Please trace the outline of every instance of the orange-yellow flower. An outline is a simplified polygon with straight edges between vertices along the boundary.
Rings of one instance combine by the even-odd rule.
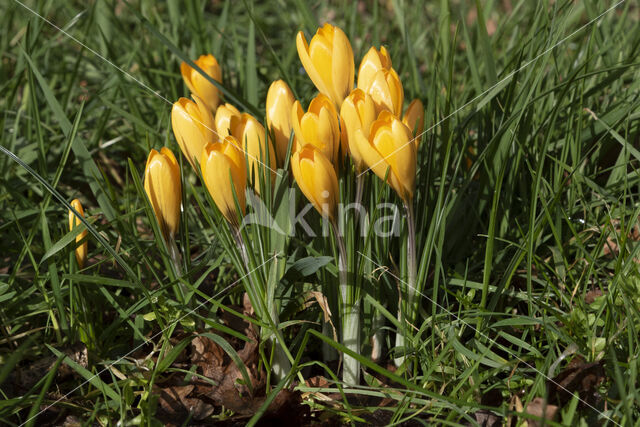
[[[278,165],[283,166],[289,142],[291,131],[291,112],[292,106],[295,100],[292,92],[288,85],[282,80],[276,80],[270,86],[267,94],[266,103],[266,118],[267,124],[273,133],[275,138],[275,146],[277,153]]]
[[[76,236],[76,244],[75,255],[79,268],[82,269],[86,262],[88,251],[88,241],[85,240],[81,245],[79,242],[86,238],[88,231],[84,230]],[[81,221],[72,210],[69,210],[69,225],[70,231],[81,224]],[[84,212],[82,204],[78,199],[75,199],[69,204],[84,218]]]
[[[337,176],[333,165],[319,149],[312,145],[308,145],[299,148],[292,156],[291,161],[291,168],[294,177],[302,192],[315,208],[322,216],[334,221],[339,197],[339,192]]]
[[[241,115],[240,111],[236,107],[229,103],[225,103],[217,108],[215,115],[215,126],[218,137],[220,140],[224,140],[227,136],[231,134],[230,130],[231,128],[231,117],[240,117]]]
[[[203,180],[216,205],[224,217],[232,224],[239,226],[238,213],[235,202],[236,198],[242,214],[244,215],[245,209],[246,165],[244,156],[238,145],[237,140],[232,136],[227,136],[222,142],[210,143],[204,148],[201,158],[201,164]],[[236,196],[234,200],[234,191]]]
[[[339,118],[336,110],[332,102],[328,97],[321,93],[319,94],[311,101],[307,113],[304,112],[299,101],[295,101],[291,113],[291,122],[295,135],[295,147],[309,145],[313,145],[323,153],[334,165],[338,165],[338,156],[340,145],[340,137]]]
[[[392,67],[392,62],[388,52],[384,46],[378,51],[375,47],[371,47],[367,53],[363,58],[359,67],[357,87],[361,89],[366,93],[370,94],[376,107],[376,114],[383,110],[387,110],[400,117],[402,112],[404,97],[403,86],[397,73]]]
[[[392,68],[392,62],[388,52],[384,46],[381,46],[379,51],[374,47],[372,46],[363,58],[360,64],[358,72],[357,87],[362,89],[369,88],[373,82],[377,72],[384,69],[389,70]]]
[[[200,97],[209,108],[214,112],[220,101],[220,90],[198,71],[190,66],[186,63],[182,62],[180,67],[184,82],[192,93]],[[194,62],[199,67],[209,76],[218,82],[221,82],[222,76],[220,67],[216,59],[211,53],[207,55],[202,55]]]
[[[310,78],[318,90],[329,97],[338,109],[344,98],[349,94],[353,87],[355,68],[352,47],[345,33],[339,28],[326,23],[320,27],[308,45],[303,33],[299,32],[296,38],[297,51],[302,64]]]
[[[399,116],[402,112],[404,98],[403,87],[398,75],[392,67],[390,70],[383,69],[376,72],[372,83],[365,91],[370,94],[376,107],[376,112],[379,113],[384,110],[389,111],[395,115]]]
[[[152,149],[148,157],[145,170],[144,188],[165,239],[172,239],[179,227],[180,217],[180,209],[182,196],[181,191],[181,186],[180,171],[178,163],[172,151],[166,147],[163,147],[160,152]]]
[[[411,103],[407,108],[404,115],[402,120],[404,124],[408,127],[414,137],[416,137],[414,141],[417,148],[421,139],[420,137],[424,129],[424,120],[425,114],[424,107],[422,103],[419,99],[414,99]]]
[[[398,118],[388,111],[382,111],[376,120],[371,126],[368,138],[362,130],[357,130],[355,134],[355,141],[358,150],[367,166],[381,179],[387,178],[388,183],[406,203],[411,201],[414,195],[416,171],[416,146],[411,141],[412,137],[409,130]]]
[[[272,184],[274,182],[276,165],[274,148],[270,138],[267,138],[265,130],[262,124],[249,114],[244,113],[239,116],[231,116],[231,133],[235,138],[242,149],[247,159],[249,169],[247,171],[250,178],[252,178],[256,192],[260,194],[260,170],[263,168],[266,179],[270,179]]]
[[[196,172],[201,152],[205,145],[210,142],[216,141],[215,126],[213,116],[211,111],[198,95],[193,95],[195,102],[183,97],[174,103],[171,114],[172,127],[176,139],[184,155]]]
[[[362,130],[366,138],[368,138],[370,126],[376,118],[375,113],[375,108],[372,98],[361,89],[355,88],[343,102],[340,112],[342,146],[347,147],[353,162],[358,172],[362,172],[366,166],[359,151],[355,142],[355,134],[356,130]]]

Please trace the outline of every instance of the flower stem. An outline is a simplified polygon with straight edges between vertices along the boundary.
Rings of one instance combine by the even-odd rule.
[[[288,375],[291,369],[291,363],[283,348],[284,342],[278,343],[283,337],[279,334],[277,330],[279,323],[279,319],[275,303],[270,305],[270,308],[266,307],[264,303],[264,296],[255,296],[263,301],[251,301],[254,306],[255,313],[268,324],[262,327],[261,337],[267,335],[267,339],[271,345],[274,353],[271,368],[275,378],[278,382]],[[249,255],[240,231],[236,226],[230,224],[231,233],[237,246],[240,251],[243,262],[249,269]],[[248,279],[255,291],[260,292],[249,274]]]
[[[350,350],[357,354],[360,354],[360,308],[355,291],[354,287],[349,285],[348,280],[347,253],[343,238],[340,234],[336,222],[332,221],[332,228],[338,247],[339,262],[338,265],[339,273],[342,322],[342,344]],[[359,361],[351,356],[344,354],[343,359],[343,373],[342,377],[343,381],[346,385],[359,385],[360,379],[360,365]]]
[[[181,256],[180,252],[172,235],[168,239],[166,239],[167,244],[172,267],[175,275],[178,279],[182,277]],[[186,304],[188,303],[189,288],[181,281],[179,281],[179,291],[181,295],[183,303]]]
[[[277,335],[272,335],[269,339],[274,353],[271,368],[276,381],[279,382],[288,375],[291,369],[291,363],[283,349],[281,345],[277,342],[278,340]]]
[[[249,262],[247,250],[246,246],[242,238],[240,230],[235,226],[230,224],[231,233],[237,245],[244,263],[248,266]]]
[[[357,301],[345,308],[343,318],[343,345],[357,354],[359,354],[360,344],[360,327],[359,323],[360,315],[360,311],[359,302]],[[352,385],[357,386],[360,382],[360,362],[354,357],[345,354],[343,364],[343,382],[347,385]]]
[[[338,354],[335,348],[331,346],[327,343],[323,341],[322,346],[322,353],[323,361],[327,362],[329,361],[338,360]],[[322,321],[322,334],[326,336],[331,337],[336,336],[329,321]]]
[[[396,336],[396,347],[402,347],[405,352],[406,340],[410,326],[414,323],[418,307],[415,303],[416,282],[417,272],[415,235],[415,222],[412,201],[408,200],[404,205],[406,213],[408,226],[407,241],[407,282],[401,285],[402,294],[399,306],[398,317],[401,327]],[[405,360],[405,356],[403,355],[395,358],[395,362],[396,366],[400,366]]]
[[[372,347],[371,352],[371,359],[375,362],[380,361],[382,357],[385,335],[384,325],[385,321],[384,315],[379,310],[375,310],[373,314],[372,325],[372,330],[373,334],[371,337],[371,343]],[[376,297],[377,301],[384,305],[381,294],[380,289],[376,289]]]
[[[170,258],[176,275],[178,276],[182,276],[181,260],[181,256],[178,248],[175,242],[175,238],[170,237],[168,240],[168,246]]]

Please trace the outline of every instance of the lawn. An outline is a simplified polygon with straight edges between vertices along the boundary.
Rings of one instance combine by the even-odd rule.
[[[640,425],[640,8],[635,0],[437,0],[305,1],[2,0],[0,46],[0,425],[484,425]]]

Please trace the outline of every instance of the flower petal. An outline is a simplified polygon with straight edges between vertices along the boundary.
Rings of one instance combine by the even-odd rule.
[[[309,46],[301,30],[296,37],[296,44],[299,57],[304,68],[317,89],[322,93],[330,93],[327,84],[321,74],[316,68],[316,66],[311,57],[309,51]]]
[[[329,62],[332,66],[333,100],[336,106],[340,106],[345,97],[350,93],[353,88],[354,74],[354,58],[351,45],[345,33],[339,27],[334,27],[333,35],[332,54],[331,62]]]

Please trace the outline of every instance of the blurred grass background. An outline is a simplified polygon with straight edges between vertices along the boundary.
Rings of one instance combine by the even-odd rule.
[[[269,82],[284,78],[305,105],[316,92],[296,57],[295,33],[303,29],[309,38],[325,20],[342,27],[351,40],[357,64],[371,45],[385,44],[403,81],[406,101],[418,97],[425,103],[428,130],[421,145],[418,207],[423,257],[420,272],[428,296],[439,304],[425,304],[415,369],[402,375],[429,395],[408,394],[389,409],[392,423],[419,416],[450,423],[479,422],[478,411],[491,407],[501,418],[534,418],[525,408],[537,398],[552,395],[550,381],[572,357],[604,367],[593,389],[574,388],[555,420],[564,424],[631,423],[640,417],[638,375],[640,286],[638,213],[640,94],[638,4],[628,0],[551,51],[552,47],[617,2],[606,1],[303,1],[45,1],[4,0],[0,6],[3,24],[0,30],[0,145],[17,156],[23,165],[0,152],[0,391],[0,420],[19,425],[52,397],[51,375],[24,391],[11,390],[12,373],[82,336],[89,345],[90,366],[71,382],[75,386],[140,343],[154,328],[176,319],[180,309],[169,292],[171,285],[154,253],[155,245],[132,174],[141,174],[148,150],[166,145],[179,152],[170,127],[170,103],[187,93],[178,70],[182,58],[213,52],[223,68],[223,84],[246,110],[262,113]],[[153,413],[134,400],[154,383],[141,380],[132,362],[121,361],[125,379],[109,371],[73,392],[74,399],[59,403],[71,413],[107,424],[123,419],[153,420]],[[191,280],[211,296],[237,279],[194,204],[185,207]],[[79,196],[93,226],[110,250],[90,240],[90,263],[83,272],[73,271],[66,207],[51,195],[54,188],[68,201]],[[221,303],[241,303],[241,292],[221,294]],[[345,403],[341,420],[358,420]],[[78,41],[73,40],[35,15],[45,17]],[[42,186],[24,166],[29,166],[48,186]],[[155,365],[150,369],[159,376],[167,366]],[[154,311],[158,325],[142,317]],[[169,345],[164,336],[156,347]]]

